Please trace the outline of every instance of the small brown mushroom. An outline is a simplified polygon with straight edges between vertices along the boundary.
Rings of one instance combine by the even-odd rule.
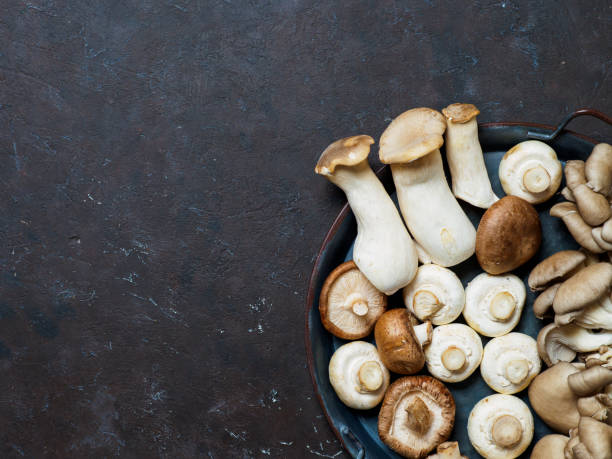
[[[512,270],[520,266],[533,257],[540,247],[542,237],[540,220],[536,211],[533,206],[523,199],[513,196],[506,196],[493,204],[484,214],[477,229],[476,244],[476,255],[481,267],[490,274],[501,274]]]
[[[564,449],[569,440],[568,436],[556,434],[551,434],[543,437],[537,442],[532,451],[530,459],[565,459]]]
[[[352,340],[362,338],[370,334],[378,318],[383,314],[387,307],[387,296],[375,288],[372,284],[361,272],[353,261],[348,261],[337,267],[327,278],[322,288],[319,303],[319,308],[322,324],[332,334],[342,339]]]
[[[606,143],[602,143],[595,146],[585,164],[585,174],[587,181],[587,185],[596,192],[609,197],[612,193],[612,146]]]
[[[554,298],[558,289],[561,285],[561,283],[557,283],[552,285],[545,290],[538,296],[534,302],[533,307],[534,315],[539,319],[543,319],[545,315],[549,312],[552,307]]]
[[[382,441],[393,450],[405,457],[414,458],[423,458],[434,448],[447,440],[453,428],[455,415],[455,402],[449,390],[439,381],[430,376],[420,376],[403,377],[395,381],[388,389],[385,395],[378,418],[378,432]]]
[[[549,214],[554,217],[561,218],[570,233],[576,241],[583,247],[593,253],[603,253],[604,251],[595,241],[591,232],[592,228],[584,221],[577,208],[576,204],[569,202],[564,202],[553,205],[550,210]]]
[[[611,216],[611,211],[609,203],[605,196],[594,191],[587,186],[585,174],[585,162],[577,160],[571,160],[566,162],[565,173],[567,184],[571,191],[576,203],[579,213],[587,224],[591,226],[599,226]]]
[[[411,313],[404,307],[387,311],[379,318],[375,326],[375,339],[382,361],[389,370],[401,374],[413,374],[421,370],[426,362],[423,347],[431,341],[432,333],[432,327],[430,321],[413,327],[411,320]]]
[[[603,459],[612,458],[612,426],[606,424],[589,417],[581,417],[577,427],[576,437],[579,441],[575,444],[567,443],[565,451],[566,457],[577,459]]]
[[[550,284],[569,277],[583,267],[587,256],[583,253],[575,250],[564,250],[556,253],[548,257],[536,265],[531,272],[528,279],[528,285],[532,291],[537,291],[544,290]]]
[[[586,369],[578,373],[573,374],[568,377],[568,383],[572,391],[579,397],[588,397],[600,392],[609,384],[612,384],[612,370],[611,370],[598,365]]]

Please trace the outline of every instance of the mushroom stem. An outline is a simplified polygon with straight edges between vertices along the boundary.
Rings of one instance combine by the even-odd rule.
[[[427,406],[420,397],[416,396],[406,407],[407,416],[406,421],[409,428],[420,435],[424,435],[429,429],[433,421],[433,417],[432,414]]]
[[[416,337],[422,348],[430,343],[431,341],[433,329],[430,321],[426,322],[413,327],[414,332]]]
[[[428,319],[441,309],[443,305],[436,296],[435,294],[427,290],[420,290],[415,293],[413,300],[413,307],[415,314],[418,317],[422,319]]]
[[[363,301],[357,301],[353,303],[352,308],[353,313],[358,316],[362,317],[366,315],[367,315],[369,309],[367,303]]]
[[[522,439],[522,426],[519,420],[515,417],[511,415],[502,415],[494,421],[491,430],[491,435],[494,442],[499,446],[503,448],[510,448],[517,444]]]
[[[442,363],[445,368],[450,371],[453,372],[461,370],[465,365],[467,359],[464,351],[454,346],[450,346],[442,353],[441,358]]]
[[[365,361],[360,367],[358,373],[358,377],[360,385],[360,392],[372,392],[377,390],[383,385],[383,372],[378,362],[374,361]]]
[[[517,385],[523,382],[529,373],[529,362],[525,359],[516,359],[508,363],[505,370],[505,375],[508,380],[513,384]]]
[[[490,311],[493,318],[499,321],[507,321],[513,314],[516,308],[517,303],[513,295],[507,291],[503,291],[496,294],[493,298],[490,304]]]
[[[540,193],[548,189],[551,183],[551,179],[549,173],[544,167],[538,165],[534,167],[529,169],[524,173],[522,181],[524,186],[529,192],[534,193]]]

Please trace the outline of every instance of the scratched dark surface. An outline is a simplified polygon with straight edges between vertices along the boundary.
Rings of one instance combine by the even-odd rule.
[[[441,108],[454,101],[473,101],[481,110],[480,121],[520,120],[553,123],[576,107],[590,106],[612,114],[612,5],[607,1],[481,1],[367,2],[131,0],[122,1],[2,0],[0,18],[0,237],[0,457],[98,457],[346,457],[322,415],[307,372],[304,343],[304,307],[309,273],[325,232],[345,201],[342,193],[312,171],[320,151],[337,137],[360,133],[378,137],[393,116],[419,105]],[[571,127],[609,142],[610,128],[597,121],[574,121]]]

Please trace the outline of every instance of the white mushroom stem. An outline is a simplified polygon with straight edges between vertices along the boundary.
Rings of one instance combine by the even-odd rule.
[[[446,140],[446,156],[452,178],[452,190],[455,196],[478,207],[487,208],[499,199],[493,191],[486,168],[482,150],[478,138],[478,129],[476,117],[464,123],[457,123],[447,119]]]
[[[515,359],[508,363],[505,369],[505,376],[512,384],[519,385],[525,380],[529,373],[529,362],[525,359]]]
[[[426,322],[413,327],[414,332],[416,337],[422,348],[429,344],[432,338],[432,330],[433,332],[432,326],[430,322]]]
[[[358,232],[354,247],[353,258],[360,270],[377,289],[388,295],[392,294],[409,283],[415,275],[418,263],[415,246],[404,225],[395,206],[383,186],[370,167],[366,160],[353,167],[337,167],[333,175],[327,175],[328,179],[344,191],[357,221]]]
[[[529,192],[534,193],[540,193],[544,191],[550,187],[551,183],[551,178],[547,170],[543,167],[539,165],[536,165],[525,172],[522,179],[523,185]]]
[[[522,426],[519,420],[515,417],[511,415],[502,415],[494,421],[491,430],[491,436],[494,442],[499,446],[503,448],[510,448],[517,444],[521,440],[523,432]]]
[[[392,164],[391,168],[401,212],[412,235],[430,256],[434,263],[446,267],[453,266],[469,258],[475,252],[476,230],[450,190],[444,174],[441,155],[438,149],[427,155],[407,164]]]
[[[463,350],[454,346],[449,346],[446,350],[442,352],[441,359],[443,366],[448,370],[452,372],[458,371],[462,369],[465,365],[467,361],[466,355]]]
[[[420,290],[415,293],[413,300],[413,308],[416,316],[422,319],[427,319],[429,318],[441,309],[442,305],[439,300],[433,292],[426,290]]]
[[[346,299],[344,304],[348,308],[356,315],[362,317],[368,314],[369,309],[368,305],[367,300],[363,298],[361,294],[355,293],[351,293]]]
[[[360,392],[372,392],[377,390],[383,385],[384,378],[382,370],[378,362],[374,361],[365,361],[360,367],[358,373],[358,377],[360,384]]]
[[[513,295],[507,291],[503,291],[496,294],[493,298],[490,304],[490,310],[491,314],[496,320],[501,321],[507,321],[513,315],[517,305],[516,301]]]

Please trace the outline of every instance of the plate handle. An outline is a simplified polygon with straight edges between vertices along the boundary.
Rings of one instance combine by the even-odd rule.
[[[345,425],[341,425],[340,429],[339,429],[342,436],[344,440],[345,445],[352,444],[357,452],[353,453],[352,451],[352,447],[350,452],[352,456],[356,459],[363,459],[365,456],[365,450],[360,442],[351,431],[349,427]]]
[[[567,115],[555,128],[552,133],[545,133],[534,131],[528,131],[527,136],[529,138],[544,141],[550,141],[556,138],[559,134],[571,120],[577,117],[586,115],[595,117],[611,125],[612,125],[612,118],[597,110],[588,108],[583,109],[579,109]]]

